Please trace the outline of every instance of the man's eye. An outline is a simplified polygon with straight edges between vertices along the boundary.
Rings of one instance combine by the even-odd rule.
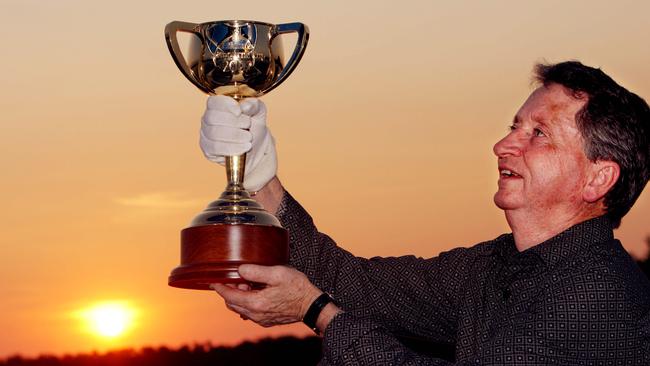
[[[537,128],[535,128],[534,131],[534,136],[539,136],[537,137],[546,136],[544,132]]]
[[[513,131],[517,129],[517,126],[513,124],[513,125],[508,126],[508,130],[511,131]]]

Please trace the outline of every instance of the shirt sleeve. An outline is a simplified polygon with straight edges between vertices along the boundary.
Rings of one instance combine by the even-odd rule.
[[[419,354],[406,347],[396,338],[381,326],[369,319],[358,319],[349,313],[339,313],[330,323],[324,332],[323,345],[323,353],[324,357],[321,364],[330,365],[459,365],[439,358],[434,358]]]
[[[458,292],[470,271],[471,261],[470,251],[466,249],[456,249],[431,259],[425,259],[408,256],[393,258],[359,258],[338,247],[332,239],[318,231],[309,214],[286,192],[277,216],[288,231],[290,239],[290,264],[307,275],[312,282],[322,290],[331,294],[346,314],[338,319],[336,324],[356,319],[365,331],[374,332],[379,331],[368,324],[380,324],[382,331],[396,336],[414,337],[425,341],[453,345],[456,333]],[[334,332],[343,325],[334,326]]]

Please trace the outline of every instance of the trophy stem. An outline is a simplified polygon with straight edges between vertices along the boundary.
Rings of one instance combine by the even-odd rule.
[[[227,190],[244,190],[243,183],[245,169],[246,153],[241,155],[233,156],[226,156],[225,159],[226,171],[227,179],[228,183]]]

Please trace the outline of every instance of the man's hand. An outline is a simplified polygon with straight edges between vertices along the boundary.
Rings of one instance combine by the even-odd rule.
[[[232,98],[224,96],[212,96],[208,98],[206,110],[201,121],[200,146],[207,159],[222,165],[225,161],[225,156],[241,155],[248,152],[246,161],[244,181],[244,187],[250,191],[258,191],[263,187],[275,176],[277,169],[277,160],[274,141],[266,125],[266,108],[263,102],[254,98],[248,98],[239,103]]]
[[[239,266],[239,274],[248,281],[267,285],[263,290],[247,290],[245,286],[233,287],[222,284],[212,284],[211,287],[224,298],[227,308],[265,327],[302,321],[303,317],[312,303],[322,292],[311,283],[304,274],[292,268],[284,266],[264,266],[249,264]]]

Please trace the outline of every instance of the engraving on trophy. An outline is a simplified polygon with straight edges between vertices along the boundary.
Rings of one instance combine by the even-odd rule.
[[[221,43],[217,44],[214,53],[211,46],[207,49],[212,53],[212,59],[214,64],[217,68],[221,68],[223,72],[231,72],[236,79],[244,80],[244,73],[249,71],[255,65],[255,57],[254,46],[248,36],[241,34],[241,27],[235,25],[232,35],[224,39]],[[214,45],[214,39],[207,40]]]

